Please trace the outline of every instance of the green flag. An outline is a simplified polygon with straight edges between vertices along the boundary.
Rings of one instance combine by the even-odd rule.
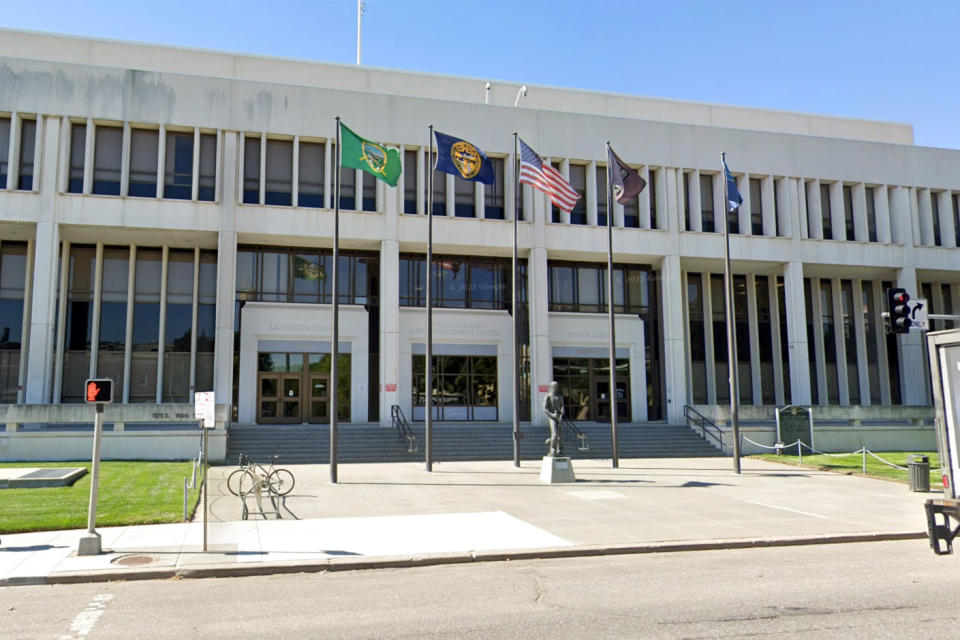
[[[361,138],[341,122],[341,165],[345,167],[363,170],[382,180],[391,186],[396,186],[398,178],[401,173],[401,162],[399,152],[395,149]]]

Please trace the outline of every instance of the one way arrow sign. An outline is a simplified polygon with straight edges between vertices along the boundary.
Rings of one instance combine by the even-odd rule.
[[[911,322],[910,331],[929,331],[928,320],[927,299],[916,298],[918,299],[911,299],[908,303],[911,312],[910,315]]]

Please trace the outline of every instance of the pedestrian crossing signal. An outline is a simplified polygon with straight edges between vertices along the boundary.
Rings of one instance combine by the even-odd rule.
[[[85,401],[89,404],[101,404],[112,403],[113,397],[113,380],[109,378],[101,379],[87,379],[85,386]]]

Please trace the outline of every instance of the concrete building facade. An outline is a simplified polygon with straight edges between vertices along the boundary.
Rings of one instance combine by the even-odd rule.
[[[493,82],[487,104],[482,80],[0,30],[0,404],[76,404],[86,376],[113,376],[121,403],[155,405],[191,402],[193,392],[212,389],[228,408],[226,424],[329,422],[330,282],[336,115],[363,136],[399,148],[404,167],[396,189],[355,170],[341,174],[341,419],[352,422],[389,424],[392,405],[422,421],[427,394],[423,388],[427,125],[471,141],[493,158],[497,182],[491,188],[434,174],[437,418],[447,421],[508,421],[512,415],[510,269],[515,194],[512,131],[549,159],[583,196],[572,213],[559,211],[540,193],[523,186],[520,201],[522,416],[539,424],[545,386],[555,378],[565,389],[570,417],[583,421],[608,421],[614,403],[623,421],[683,423],[685,407],[727,404],[722,224],[731,230],[741,401],[747,405],[909,406],[930,404],[921,335],[887,336],[881,318],[885,287],[902,285],[938,314],[960,311],[960,151],[916,147],[908,125],[531,86],[515,108],[518,84]],[[641,172],[649,186],[631,204],[608,206],[604,141]],[[608,388],[605,272],[607,215],[613,215],[618,375],[615,393]],[[726,151],[744,201],[738,212],[724,215],[719,152]]]

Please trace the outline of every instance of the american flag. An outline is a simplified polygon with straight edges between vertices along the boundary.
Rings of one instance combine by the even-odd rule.
[[[548,163],[544,163],[537,153],[520,139],[520,163],[519,182],[527,184],[547,194],[554,205],[566,212],[572,211],[580,195],[561,174]]]

